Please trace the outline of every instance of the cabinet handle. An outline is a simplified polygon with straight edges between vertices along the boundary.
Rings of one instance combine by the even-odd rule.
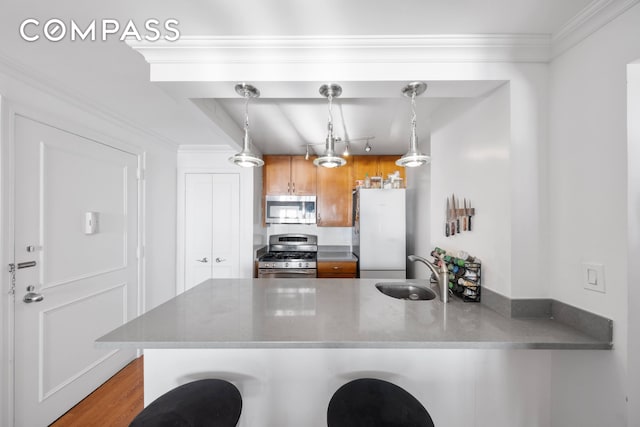
[[[292,183],[288,182],[288,188],[287,192],[290,193],[291,193],[291,184]]]
[[[292,193],[295,194],[295,182],[293,182],[292,185]]]
[[[220,263],[226,261],[226,259],[224,258],[218,257],[215,259],[216,263]]]
[[[339,270],[341,268],[338,266],[333,266],[334,271],[335,270]]]
[[[207,257],[203,257],[205,258],[195,260],[198,262],[205,263],[207,263],[208,262],[208,258]]]

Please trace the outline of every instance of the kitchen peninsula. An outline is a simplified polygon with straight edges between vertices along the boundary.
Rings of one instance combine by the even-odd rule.
[[[469,420],[490,420],[487,408],[497,406],[490,395],[501,396],[500,410],[504,412],[504,423],[492,421],[492,425],[506,426],[525,415],[534,420],[543,412],[548,390],[550,350],[602,350],[611,348],[611,343],[592,337],[552,319],[534,318],[506,318],[481,304],[465,303],[455,299],[446,305],[436,299],[429,301],[411,301],[395,299],[379,292],[373,279],[218,279],[208,280],[102,337],[96,343],[103,348],[137,348],[145,350],[145,404],[179,384],[203,377],[221,377],[237,383],[245,402],[240,426],[326,425],[326,406],[333,392],[343,383],[353,378],[372,376],[395,382],[409,390],[424,403],[438,425],[472,425]],[[455,400],[477,402],[462,409]]]

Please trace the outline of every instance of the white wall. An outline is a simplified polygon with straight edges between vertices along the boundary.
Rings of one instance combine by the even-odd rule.
[[[429,258],[429,253],[433,248],[431,244],[431,220],[430,216],[431,198],[431,164],[419,167],[406,169],[407,183],[406,195],[407,205],[407,255],[413,254]],[[407,277],[426,279],[430,276],[429,270],[423,265],[419,263],[407,262]],[[418,142],[420,151],[426,154],[430,154],[430,142],[422,140]],[[420,123],[425,120],[421,116]]]
[[[272,224],[266,227],[267,237],[275,234],[296,233],[318,235],[318,245],[325,245],[351,246],[352,231],[351,227],[319,227],[315,225],[293,224]]]
[[[640,116],[640,61],[636,61],[636,63],[628,67],[628,97],[627,101],[628,151],[628,255],[629,259],[640,259],[640,196],[640,168],[636,167],[640,164],[640,120],[636,119]],[[628,268],[628,283],[629,287],[628,310],[628,374],[628,394],[629,400],[628,425],[640,425],[640,362],[640,309],[640,270],[637,266],[629,263]]]
[[[148,310],[157,306],[175,296],[175,285],[174,280],[176,268],[175,262],[176,252],[176,150],[154,149],[150,146],[146,149],[144,158],[145,170],[145,212],[146,216],[145,243],[145,309]]]
[[[259,232],[257,238],[254,229],[256,210],[254,206],[255,192],[261,192],[253,187],[258,181],[254,178],[256,174],[261,174],[261,168],[242,168],[229,163],[228,158],[236,152],[228,147],[186,146],[181,146],[178,152],[178,186],[182,182],[184,174],[188,172],[213,173],[237,173],[240,177],[240,233],[239,240],[240,262],[240,277],[253,277],[254,263],[253,251],[254,239],[261,239]],[[177,257],[183,254],[184,243],[180,225],[178,225]],[[177,262],[178,267],[176,277],[179,289],[184,278],[183,263],[179,258]],[[178,188],[178,203],[183,206],[184,201],[180,195],[184,196],[183,188]],[[183,220],[179,213],[178,222]]]
[[[143,266],[146,282],[145,305],[148,310],[174,295],[175,259],[175,189],[176,149],[156,140],[135,126],[121,121],[93,108],[71,94],[59,92],[54,88],[44,86],[23,76],[0,72],[0,91],[2,102],[0,133],[0,161],[2,162],[0,180],[3,213],[12,212],[11,198],[7,191],[10,187],[12,177],[11,168],[11,111],[17,111],[24,115],[60,128],[143,156],[146,163],[145,197],[144,201],[145,223],[144,235],[146,250]],[[11,351],[7,338],[11,325],[6,322],[11,313],[12,300],[8,295],[9,285],[9,274],[3,274],[0,296],[2,311],[0,346],[0,415],[0,425],[10,425],[11,407],[9,400],[10,393]],[[12,235],[11,225],[4,216],[0,224],[3,248],[0,257],[4,266],[12,261],[12,250],[6,246]]]
[[[548,164],[549,184],[548,280],[551,297],[602,315],[614,320],[614,350],[610,352],[557,352],[552,354],[552,419],[555,426],[580,425],[585,426],[626,425],[627,316],[628,278],[627,241],[627,141],[626,80],[627,64],[640,58],[640,6],[635,6],[551,63]],[[605,265],[606,294],[584,290],[582,280],[581,262],[597,262]],[[637,359],[629,362],[637,365]]]
[[[539,266],[545,265],[547,206],[546,166],[548,79],[548,65],[539,63],[498,64],[474,63],[470,64],[432,64],[428,67],[416,66],[413,75],[429,80],[431,74],[436,81],[446,75],[449,80],[499,80],[509,83],[490,95],[489,99],[498,103],[484,111],[481,103],[474,111],[471,101],[460,100],[439,112],[442,123],[433,122],[434,129],[442,126],[446,133],[465,132],[464,126],[455,125],[456,107],[463,113],[467,101],[469,110],[468,123],[475,126],[485,114],[484,118],[498,118],[504,127],[493,129],[508,140],[508,159],[500,163],[493,152],[493,160],[487,160],[487,166],[494,162],[508,168],[507,181],[499,183],[501,189],[507,188],[508,196],[499,196],[504,203],[498,216],[494,216],[491,210],[498,205],[478,211],[476,215],[487,215],[490,221],[506,221],[511,229],[504,230],[510,244],[505,247],[506,256],[496,264],[491,256],[501,256],[495,251],[489,258],[476,254],[499,276],[507,276],[496,280],[485,276],[484,285],[511,298],[533,298],[548,297],[546,275]],[[464,173],[456,174],[461,186],[456,189],[447,184],[440,195],[429,194],[427,190],[441,187],[434,181],[439,174],[434,171],[436,164],[446,165],[448,161],[440,158],[432,151],[432,165],[417,169],[413,177],[408,179],[411,191],[415,192],[418,219],[413,219],[415,228],[410,231],[408,246],[419,254],[428,254],[435,244],[435,239],[443,235],[444,195],[453,192],[462,197],[472,197],[466,194],[467,182],[472,186],[475,179],[484,179],[483,160],[477,157],[472,160],[478,172],[473,179],[464,180]],[[456,247],[461,240],[472,240],[481,246],[483,239],[462,235],[447,240],[455,243],[456,248],[447,243],[452,249],[463,249],[472,252],[468,247]],[[492,121],[480,124],[479,129],[487,139],[486,144],[491,145],[490,128],[496,124]],[[426,277],[426,270],[413,266],[415,277]],[[446,115],[453,119],[451,127],[444,126]],[[491,112],[494,106],[504,112],[499,116]],[[483,196],[493,197],[492,190],[485,188]],[[419,224],[431,221],[428,232]],[[476,222],[480,220],[487,226],[486,218],[475,217]],[[475,129],[470,128],[465,130],[471,137]],[[495,244],[501,236],[490,236]],[[431,151],[435,143],[432,134]],[[504,270],[498,266],[506,262]],[[430,203],[426,203],[426,197],[430,197]],[[434,212],[438,218],[431,217]],[[504,141],[495,143],[500,146]],[[434,116],[431,120],[439,120]]]
[[[427,254],[435,245],[453,253],[462,250],[480,258],[483,264],[482,285],[504,295],[511,295],[511,204],[510,145],[511,141],[510,126],[510,86],[506,84],[486,96],[478,99],[453,101],[435,112],[432,117],[431,152],[432,158],[431,171],[430,248],[421,248],[421,254]],[[472,219],[472,230],[448,237],[444,235],[446,201],[454,193],[461,206],[463,197],[468,199],[476,210],[476,214]],[[426,271],[420,275],[426,277]]]

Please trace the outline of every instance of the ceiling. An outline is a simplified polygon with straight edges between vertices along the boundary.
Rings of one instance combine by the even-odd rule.
[[[243,121],[243,102],[229,86],[226,93],[189,96],[200,100],[195,103],[149,80],[149,66],[141,55],[119,40],[72,42],[67,39],[56,43],[43,40],[31,43],[20,39],[17,29],[25,18],[73,20],[80,23],[109,18],[140,23],[149,18],[178,18],[181,36],[295,36],[503,34],[559,34],[566,24],[588,7],[604,0],[459,0],[352,0],[348,2],[333,0],[320,2],[309,0],[245,0],[238,2],[218,0],[196,0],[186,1],[152,0],[93,2],[78,0],[55,2],[44,0],[4,0],[0,22],[0,72],[55,88],[109,115],[146,131],[157,139],[173,144],[238,144],[237,136]],[[265,153],[304,153],[304,144],[322,144],[326,135],[327,102],[318,92],[319,82],[302,87],[282,82],[280,91],[265,87],[260,98],[250,105],[251,131],[255,145]],[[409,128],[409,101],[400,94],[404,82],[379,82],[365,87],[356,82],[342,82],[344,93],[334,104],[334,122],[337,135],[343,138],[357,139],[369,136],[377,154],[399,154],[406,150]],[[419,137],[428,139],[430,114],[449,99],[479,96],[492,90],[503,82],[434,82],[417,101]],[[236,132],[223,132],[224,126],[214,122],[206,110],[220,107],[237,127]],[[352,148],[364,147],[363,142],[356,142]]]
[[[410,131],[411,109],[410,99],[402,95],[403,82],[348,82],[342,84],[343,93],[333,100],[332,114],[335,136],[344,142],[336,144],[336,151],[340,153],[344,151],[346,141],[350,141],[349,150],[350,154],[365,154],[367,142],[372,149],[368,154],[402,154],[407,151]],[[295,98],[277,95],[282,93],[287,94],[287,89],[278,90],[269,84],[267,95],[250,101],[249,107],[250,129],[254,145],[264,154],[304,154],[308,144],[311,154],[320,154],[324,149],[329,115],[328,102],[319,92],[320,82],[314,84],[299,85]],[[429,119],[432,112],[450,99],[471,98],[488,93],[505,82],[498,81],[443,82],[428,82],[427,92],[416,98],[417,134],[420,141],[429,141]],[[243,127],[245,100],[238,96],[228,98],[220,96],[213,101],[223,108],[228,115],[234,119],[239,127]],[[207,99],[204,103],[204,109],[213,100]],[[422,144],[426,152],[428,147]]]

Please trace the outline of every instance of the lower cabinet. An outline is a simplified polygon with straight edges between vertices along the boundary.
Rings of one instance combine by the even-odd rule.
[[[357,278],[357,261],[319,261],[317,264],[317,278]]]

